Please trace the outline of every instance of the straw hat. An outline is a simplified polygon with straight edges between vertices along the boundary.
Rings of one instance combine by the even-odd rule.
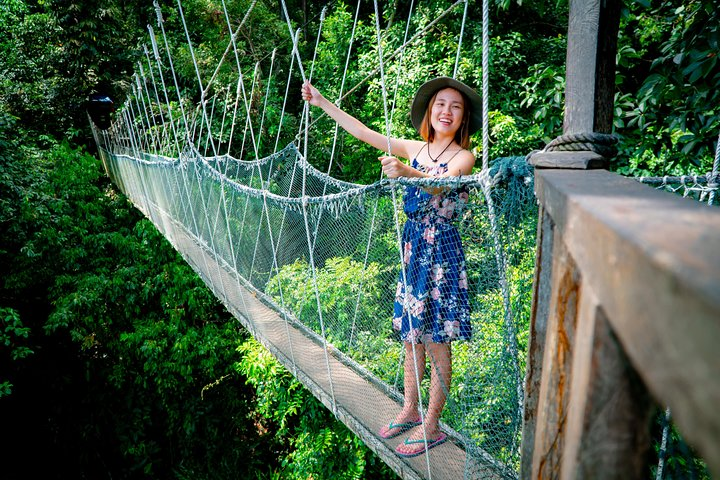
[[[471,134],[479,130],[482,124],[482,98],[469,86],[455,79],[448,77],[439,77],[428,81],[419,88],[413,100],[411,108],[411,118],[413,126],[419,131],[424,116],[429,102],[436,92],[445,88],[452,88],[463,93],[470,102],[469,133]]]

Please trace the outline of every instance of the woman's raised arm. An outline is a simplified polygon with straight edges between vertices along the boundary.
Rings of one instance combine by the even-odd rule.
[[[302,91],[302,96],[303,100],[308,101],[311,105],[319,107],[326,113],[351,135],[383,152],[387,152],[388,146],[388,137],[369,128],[359,120],[344,111],[328,100],[308,81],[303,84]],[[410,159],[410,155],[414,154],[414,150],[420,142],[411,140],[397,139],[391,137],[390,142],[391,154],[403,158]]]

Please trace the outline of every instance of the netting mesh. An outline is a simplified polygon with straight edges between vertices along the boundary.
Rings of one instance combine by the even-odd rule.
[[[717,205],[720,199],[717,194],[718,186],[718,175],[716,171],[703,175],[668,176],[662,177],[638,177],[637,180],[653,187],[657,189],[680,195],[686,198],[690,198],[709,205]]]
[[[325,174],[347,154],[367,153],[370,163],[379,153],[338,137],[334,121],[285,112],[290,85],[301,80],[297,39],[282,67],[254,68],[241,73],[240,59],[230,85],[208,82],[203,88],[203,101],[196,104],[180,92],[161,20],[162,42],[150,28],[151,48],[145,48],[146,68],[140,63],[132,94],[108,131],[94,131],[105,167],[112,179],[167,237],[235,316],[329,408],[400,474],[408,478],[517,478],[520,434],[537,217],[532,172],[523,157],[499,158],[475,176],[448,179],[378,181],[367,185],[342,181]],[[398,459],[393,450],[407,435],[384,441],[377,432],[397,415],[402,404],[405,348],[392,324],[399,324],[396,303],[404,304],[416,319],[425,320],[427,310],[440,322],[440,335],[461,336],[462,321],[447,323],[438,298],[457,302],[457,294],[447,283],[467,292],[467,322],[473,331],[470,340],[453,342],[452,381],[443,387],[448,397],[440,422],[451,440],[416,459]],[[415,133],[394,114],[396,104],[401,110],[424,78],[405,78],[402,56],[423,56],[423,48],[404,50],[405,46],[426,33],[430,25],[418,25],[415,33],[400,40],[389,35],[384,68],[395,80],[389,96],[372,52],[348,55],[345,67],[356,84],[345,94],[344,85],[327,85],[339,99],[360,109],[367,98],[393,97],[387,127],[405,136]],[[648,179],[644,182],[710,203],[717,202],[717,172],[708,178]],[[410,191],[419,192],[434,218],[410,218],[421,226],[411,242],[402,234],[408,218],[402,199]],[[439,243],[445,234],[459,237],[432,253],[422,281],[415,277],[408,260],[422,243]],[[427,415],[432,365],[429,361],[421,384],[423,416]],[[452,274],[434,254],[462,258],[462,269]],[[433,21],[436,29],[461,1],[457,1]],[[272,78],[273,68],[288,77]],[[373,88],[357,88],[367,81]],[[450,58],[455,52],[440,52]]]
[[[152,48],[145,48],[147,66],[136,79],[132,94],[108,131],[95,131],[106,170],[116,184],[151,219],[236,317],[312,392],[400,474],[408,478],[516,478],[518,473],[523,387],[534,260],[537,209],[533,193],[533,173],[522,156],[498,159],[478,174],[462,178],[367,181],[363,184],[337,180],[326,173],[346,155],[365,152],[356,144],[344,141],[328,118],[310,118],[307,113],[285,114],[286,99],[273,98],[306,74],[294,70],[297,50],[284,60],[285,79],[263,78],[260,66],[239,75],[227,86],[205,83],[202,101],[195,106],[180,92],[162,21],[162,42],[150,28]],[[450,440],[415,459],[400,459],[393,451],[408,435],[383,440],[377,433],[401,412],[406,348],[401,340],[434,333],[436,342],[469,336],[452,344],[452,382],[441,386],[447,397],[440,424]],[[386,71],[398,75],[392,104],[406,104],[422,79],[401,78],[404,44],[384,58]],[[361,52],[351,64],[361,58],[373,70],[362,79],[377,87],[345,98],[349,104],[361,105],[365,95],[379,95],[373,57]],[[428,360],[420,387],[422,417],[427,417],[434,363]],[[420,202],[415,212],[407,208],[408,193],[415,193]],[[355,81],[365,75],[358,64],[349,66]],[[458,11],[458,1],[433,22]],[[369,164],[379,152],[367,150]],[[417,39],[429,26],[418,25]],[[399,130],[414,135],[397,119]]]
[[[403,350],[391,325],[397,282],[401,275],[396,220],[405,221],[399,200],[409,185],[386,180],[370,185],[357,185],[332,179],[306,163],[292,143],[275,155],[248,163],[228,157],[205,157],[188,147],[177,161],[149,156],[141,159],[105,151],[103,158],[113,180],[153,219],[175,245],[182,243],[179,237],[193,239],[192,248],[204,250],[246,289],[258,295],[287,321],[313,333],[318,342],[384,388],[396,402],[401,394]],[[532,191],[532,174],[523,157],[500,159],[487,175],[427,182],[453,190],[460,181],[469,194],[467,204],[454,223],[464,246],[473,335],[471,341],[454,344],[453,379],[442,420],[458,444],[470,454],[464,460],[463,470],[492,467],[493,475],[513,476],[517,470],[526,338],[516,332],[526,332],[534,249],[536,207]],[[198,265],[215,292],[238,287],[222,284],[211,265]],[[375,415],[388,422],[394,414],[378,410]],[[295,358],[308,354],[297,347],[292,353]],[[488,208],[488,197],[493,205],[493,217]],[[373,399],[356,398],[359,404]],[[423,388],[427,395],[428,374]]]

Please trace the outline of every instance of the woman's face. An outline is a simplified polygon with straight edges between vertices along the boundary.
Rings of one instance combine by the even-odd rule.
[[[448,136],[454,136],[461,126],[465,109],[463,97],[458,91],[452,88],[445,88],[437,92],[431,111],[431,124],[435,131],[435,135]]]

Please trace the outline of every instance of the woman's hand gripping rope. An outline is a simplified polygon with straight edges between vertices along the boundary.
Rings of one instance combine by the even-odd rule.
[[[381,163],[383,173],[389,178],[406,177],[413,176],[411,170],[416,171],[396,157],[387,155],[389,156],[380,156],[378,158]]]

